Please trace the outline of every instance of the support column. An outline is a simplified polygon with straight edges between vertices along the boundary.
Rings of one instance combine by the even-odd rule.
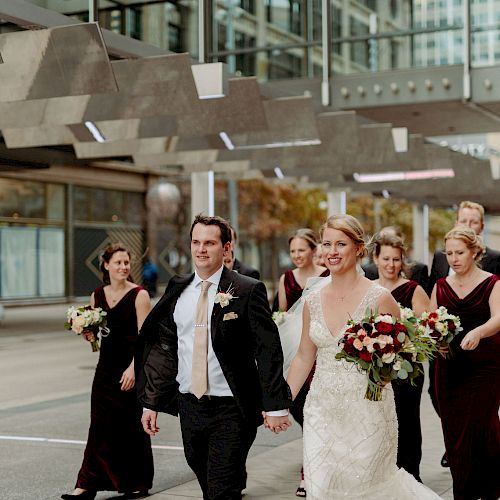
[[[228,190],[229,212],[229,217],[231,225],[235,231],[237,235],[239,235],[238,214],[238,190],[237,181],[231,178],[228,182]],[[240,253],[239,248],[240,247],[236,246],[235,251],[237,258],[240,258]]]
[[[328,211],[327,215],[329,216],[337,214],[346,214],[346,192],[339,190],[337,191],[331,191],[327,192],[327,201]]]
[[[413,224],[413,253],[412,258],[425,264],[429,265],[429,207],[425,204],[421,206],[415,202],[412,206]]]
[[[211,216],[215,215],[214,198],[214,174],[213,170],[208,172],[193,172],[191,175],[191,210],[192,220],[197,214],[202,213]]]
[[[257,24],[256,35],[256,47],[263,47],[267,45],[267,40],[266,31],[267,27],[266,14],[266,8],[264,0],[256,0],[256,20]],[[268,53],[263,51],[256,52],[256,76],[258,81],[266,81],[268,73]]]
[[[322,72],[321,95],[322,106],[331,106],[331,84],[332,48],[332,9],[330,0],[322,0],[321,7],[322,5]]]

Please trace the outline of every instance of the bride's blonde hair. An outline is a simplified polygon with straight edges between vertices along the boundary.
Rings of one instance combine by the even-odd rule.
[[[354,217],[347,214],[338,214],[330,216],[320,229],[320,239],[322,240],[324,232],[327,228],[334,229],[341,231],[353,241],[357,247],[357,257],[360,258],[367,256],[368,252],[364,239],[364,231],[358,220]]]

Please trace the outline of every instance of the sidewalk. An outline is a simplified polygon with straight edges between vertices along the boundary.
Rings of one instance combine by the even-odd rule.
[[[297,488],[302,458],[302,439],[291,439],[284,444],[273,446],[269,439],[269,448],[265,447],[265,451],[259,452],[263,447],[255,446],[247,463],[248,475],[248,485],[245,491],[245,500],[265,499],[293,499]],[[421,412],[423,439],[423,455],[421,465],[421,476],[425,484],[446,500],[452,500],[451,479],[449,469],[445,469],[440,466],[440,461],[444,448],[440,422],[432,407],[427,391],[427,383],[422,396]],[[33,340],[32,334],[40,335],[58,332],[64,335],[63,325],[68,304],[55,304],[53,305],[13,307],[6,308],[5,317],[0,327],[0,335],[7,344],[17,342],[15,337],[27,335]],[[196,479],[153,494],[149,497],[153,500],[172,500],[201,499],[202,495]],[[169,476],[172,474],[166,462],[156,469]],[[42,377],[39,384],[44,384],[48,381]],[[59,354],[64,358],[65,354],[62,350]],[[53,382],[54,392],[58,386]],[[67,349],[74,349],[69,344]],[[44,359],[45,353],[39,354]],[[44,344],[37,349],[43,349]]]
[[[295,498],[302,458],[302,439],[295,440],[249,458],[247,462],[248,481],[244,499],[249,500],[259,499],[266,500],[282,500]],[[444,449],[440,422],[432,407],[427,391],[427,383],[422,398],[421,412],[423,441],[423,455],[421,465],[421,476],[424,483],[446,500],[453,500],[451,476],[449,470],[441,467],[440,462]],[[194,480],[170,489],[151,495],[151,500],[173,500],[202,499],[201,491],[196,480]]]

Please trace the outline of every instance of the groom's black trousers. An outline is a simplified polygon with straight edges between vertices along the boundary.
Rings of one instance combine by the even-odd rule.
[[[189,465],[196,475],[204,495],[204,500],[241,500],[241,492],[246,484],[246,461],[249,450],[255,438],[257,430],[256,425],[251,425],[245,420],[233,397],[203,396],[199,401],[193,394],[179,394],[179,413],[185,456]]]

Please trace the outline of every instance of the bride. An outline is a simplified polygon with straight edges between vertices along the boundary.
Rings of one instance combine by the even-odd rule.
[[[381,401],[373,402],[364,398],[366,387],[366,374],[359,371],[354,364],[336,360],[335,356],[340,350],[338,342],[346,329],[348,319],[361,320],[368,308],[399,317],[399,307],[389,291],[358,273],[356,267],[358,262],[366,253],[363,238],[363,229],[354,217],[347,215],[336,215],[329,218],[322,228],[320,236],[325,263],[332,277],[326,285],[308,294],[304,304],[302,335],[298,351],[289,369],[287,380],[294,398],[302,386],[315,360],[317,364],[316,371],[304,409],[304,469],[308,499],[325,500],[341,498],[358,499],[430,500],[440,498],[435,493],[417,481],[409,474],[396,466],[397,444],[397,424],[393,392],[390,383],[385,386]]]

